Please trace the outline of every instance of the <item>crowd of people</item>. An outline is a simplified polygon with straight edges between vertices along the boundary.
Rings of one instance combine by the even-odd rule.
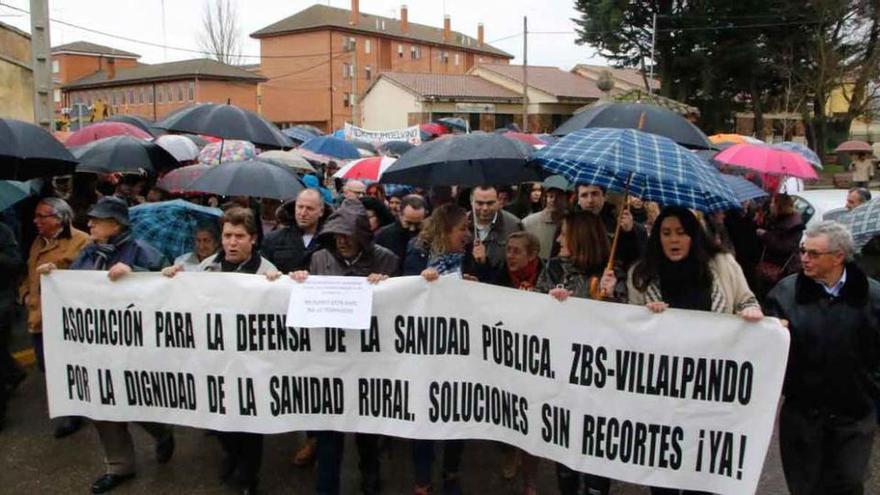
[[[876,423],[880,353],[880,289],[867,254],[855,252],[852,236],[843,226],[830,220],[807,225],[788,195],[776,194],[766,204],[747,203],[742,210],[705,215],[681,207],[660,205],[631,197],[619,200],[600,187],[569,182],[555,175],[542,182],[508,186],[412,188],[313,178],[295,199],[279,204],[245,198],[210,199],[224,210],[219,223],[199,225],[193,232],[193,250],[171,261],[132,233],[129,206],[142,201],[166,199],[167,193],[150,189],[144,181],[52,183],[37,200],[22,203],[0,226],[0,425],[10,396],[26,374],[8,352],[8,341],[17,305],[22,304],[39,370],[43,369],[40,275],[56,270],[103,270],[114,281],[134,271],[159,271],[169,278],[184,270],[258,274],[272,281],[286,275],[301,283],[311,275],[364,276],[373,284],[401,274],[419,276],[430,282],[446,275],[509,288],[544,293],[563,304],[572,297],[643,306],[654,314],[673,308],[739,315],[749,323],[774,315],[792,334],[780,424],[780,443],[785,476],[792,494],[862,494]],[[460,466],[468,441],[412,441],[411,461],[415,477],[414,494],[461,494]],[[238,432],[214,432],[225,454],[220,479],[242,493],[254,493],[259,489],[263,435]],[[91,486],[92,493],[106,493],[135,476],[134,447],[128,423],[93,421],[103,448],[106,470]],[[316,494],[340,494],[340,471],[345,435],[340,432],[309,432],[292,462],[301,467],[317,462]],[[379,494],[381,436],[355,433],[362,494]],[[564,495],[608,493],[612,480],[556,464],[559,492]],[[507,477],[522,476],[524,495],[535,495],[538,458],[505,445],[499,470]],[[171,425],[139,423],[155,440],[156,461],[170,462],[176,445]],[[86,424],[82,418],[56,418],[53,433],[60,438],[74,433]],[[856,187],[848,195],[847,209],[871,199],[868,190]],[[434,459],[441,452],[439,487],[434,480]],[[652,494],[698,493],[652,487]]]

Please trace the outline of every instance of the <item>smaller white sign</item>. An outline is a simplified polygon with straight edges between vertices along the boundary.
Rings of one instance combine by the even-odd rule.
[[[373,291],[366,278],[360,277],[326,276],[309,276],[304,283],[293,283],[288,304],[287,325],[291,327],[328,327],[350,329],[369,329],[372,310]]]

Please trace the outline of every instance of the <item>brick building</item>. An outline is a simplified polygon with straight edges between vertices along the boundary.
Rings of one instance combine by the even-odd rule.
[[[12,118],[30,122],[34,122],[34,112],[33,73],[31,66],[31,38],[29,34],[10,25],[0,22],[0,44],[3,48],[0,52],[0,118]]]
[[[79,102],[92,106],[100,102],[107,106],[108,114],[136,115],[157,121],[172,111],[194,103],[230,103],[252,111],[258,111],[257,85],[267,79],[257,74],[239,67],[223,64],[211,59],[195,59],[121,69],[115,68],[112,64],[106,68],[63,86],[64,101]]]
[[[100,71],[115,70],[137,67],[140,55],[114,48],[83,41],[72,42],[51,48],[53,87],[53,98],[55,109],[55,119],[59,121],[62,117],[62,110],[69,108],[73,102],[64,98],[62,87],[72,82]]]
[[[353,120],[352,106],[382,72],[413,72],[443,74],[464,74],[480,63],[507,63],[513,56],[485,43],[483,25],[478,25],[476,39],[452,30],[450,17],[446,17],[442,28],[408,22],[408,7],[401,7],[400,20],[359,12],[359,0],[351,0],[351,10],[316,5],[250,34],[261,42],[261,72],[269,81],[261,85],[264,116],[282,127],[294,124],[306,123],[328,130],[337,128]]]

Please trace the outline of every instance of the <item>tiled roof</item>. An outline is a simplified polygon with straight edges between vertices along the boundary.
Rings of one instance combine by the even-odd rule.
[[[85,41],[79,41],[56,46],[51,48],[51,53],[69,52],[91,54],[96,54],[112,56],[125,57],[140,58],[140,55],[130,52]]]
[[[63,89],[71,89],[95,86],[112,86],[139,82],[197,77],[203,79],[240,80],[258,82],[266,81],[264,77],[238,67],[224,64],[212,59],[194,59],[151,65],[141,65],[133,68],[117,69],[114,79],[108,79],[106,71],[100,71],[65,85]]]
[[[293,15],[252,33],[250,37],[259,38],[299,31],[331,27],[421,41],[513,59],[510,54],[484,43],[481,47],[476,39],[452,30],[452,40],[448,42],[443,41],[443,28],[408,22],[408,33],[402,33],[400,20],[361,12],[357,27],[350,24],[351,14],[350,10],[316,4]]]
[[[558,98],[598,99],[604,95],[596,86],[595,82],[572,73],[564,71],[556,67],[536,66],[528,66],[528,85]],[[521,84],[523,80],[523,67],[519,65],[497,64],[481,64],[475,68],[489,71]]]
[[[603,70],[607,70],[611,73],[613,78],[624,81],[627,83],[635,86],[644,87],[644,80],[640,71],[636,69],[628,68],[620,68],[596,65],[584,64],[578,64],[571,70],[574,71],[581,69],[598,73]],[[654,89],[659,89],[661,85],[659,81],[655,79],[651,83]]]
[[[521,100],[521,95],[477,76],[469,75],[436,74],[424,73],[383,72],[380,76],[422,97],[454,98],[465,99],[492,99]]]

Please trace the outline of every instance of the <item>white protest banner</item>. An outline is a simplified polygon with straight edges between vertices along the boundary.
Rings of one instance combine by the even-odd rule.
[[[255,275],[216,273],[179,273],[174,279],[138,272],[111,283],[103,272],[57,270],[42,279],[44,335],[51,416],[79,415],[104,420],[158,421],[211,429],[274,433],[296,430],[357,431],[425,439],[483,439],[504,442],[583,471],[641,484],[740,495],[755,491],[771,435],[787,359],[788,335],[775,319],[749,324],[733,316],[673,310],[655,316],[643,307],[575,299],[560,303],[549,296],[448,278],[429,283],[415,276],[384,281],[375,288],[370,330],[288,328],[284,318],[293,281],[286,277],[272,282]]]
[[[372,288],[365,277],[319,276],[310,276],[305,282],[293,284],[290,293],[286,321],[288,325],[300,327],[317,327],[328,326],[351,329],[368,329],[370,325],[372,304]]]
[[[404,141],[414,145],[421,144],[421,139],[420,128],[418,125],[405,128],[385,131],[374,131],[365,129],[345,123],[344,130],[345,140],[357,140],[375,143],[383,143],[393,141]]]

